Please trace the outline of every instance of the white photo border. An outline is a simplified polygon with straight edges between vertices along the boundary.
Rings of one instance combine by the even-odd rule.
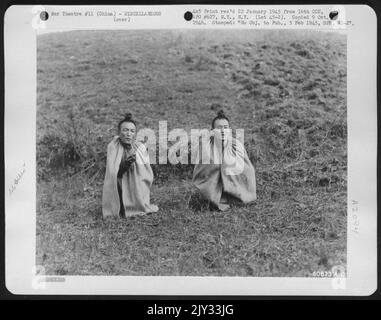
[[[377,17],[372,8],[365,5],[345,5],[346,16],[354,23],[345,29],[347,36],[347,98],[348,133],[347,274],[343,285],[342,279],[323,278],[233,277],[189,277],[173,276],[169,277],[115,276],[77,276],[51,277],[49,282],[42,282],[35,265],[36,257],[36,79],[36,41],[37,31],[33,23],[40,23],[35,19],[41,10],[40,6],[12,6],[6,11],[4,21],[5,91],[5,126],[4,130],[5,154],[5,183],[6,287],[13,294],[42,294],[163,295],[371,295],[377,288],[377,87]],[[139,20],[126,29],[139,29],[206,28],[201,26],[192,26],[184,20],[183,13],[205,5],[172,5],[168,6],[153,6],[149,9],[162,11],[162,16]],[[78,24],[70,24],[70,28],[87,29],[115,29],[101,21],[88,23],[78,20]],[[331,5],[277,6],[266,7],[322,8],[326,10],[336,7]],[[82,11],[91,6],[64,6]],[[145,6],[113,6],[128,9],[140,9]],[[259,8],[264,6],[224,6],[224,8],[253,7]],[[65,29],[65,23],[58,23],[54,28]],[[48,12],[60,6],[44,6]],[[213,9],[222,6],[208,5]],[[228,26],[217,28],[234,28]]]

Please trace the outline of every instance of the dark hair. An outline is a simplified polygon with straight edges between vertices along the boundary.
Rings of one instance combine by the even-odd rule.
[[[212,124],[212,129],[214,129],[214,125],[216,120],[223,119],[227,120],[230,123],[229,119],[228,119],[223,110],[220,110],[217,114],[217,116],[213,119]]]
[[[136,128],[137,126],[137,125],[135,121],[132,117],[132,114],[130,113],[126,113],[124,117],[125,118],[121,120],[118,125],[118,130],[120,130],[121,126],[124,122],[130,122],[134,124]]]

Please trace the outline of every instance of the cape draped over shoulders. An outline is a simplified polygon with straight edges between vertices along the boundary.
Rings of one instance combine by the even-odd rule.
[[[224,195],[232,196],[244,203],[249,203],[256,200],[256,187],[255,170],[250,160],[244,147],[240,141],[236,139],[232,139],[231,143],[227,145],[223,152],[217,148],[212,139],[209,143],[200,147],[193,173],[193,182],[203,197],[209,201],[221,210],[225,210],[230,206],[224,203]]]
[[[122,177],[122,198],[126,216],[145,213],[154,212],[158,211],[158,207],[154,205],[150,204],[150,191],[153,180],[153,172],[151,167],[147,150],[144,144],[140,142],[136,142],[132,147],[136,152],[136,160]],[[108,144],[107,151],[106,171],[103,188],[102,199],[102,209],[103,217],[114,216],[118,217],[120,209],[120,202],[117,183],[117,176],[125,147],[120,143],[118,135],[112,139],[112,141]]]

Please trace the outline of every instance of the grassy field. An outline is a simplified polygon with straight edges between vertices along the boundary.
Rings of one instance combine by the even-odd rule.
[[[346,94],[346,36],[331,33],[270,31],[77,31],[38,36],[37,67],[38,86],[37,133],[38,188],[37,193],[37,264],[44,266],[47,274],[70,275],[137,275],[312,276],[312,272],[329,270],[335,265],[346,265],[347,155]],[[191,183],[192,165],[153,165],[155,180],[151,195],[152,201],[160,207],[159,213],[127,219],[101,219],[101,194],[105,168],[107,142],[116,134],[116,125],[125,111],[133,112],[141,127],[149,127],[158,132],[158,120],[168,120],[168,128],[207,128],[218,109],[222,105],[234,128],[245,128],[245,145],[257,172],[258,201],[248,205],[235,204],[226,212],[209,211],[199,197]]]

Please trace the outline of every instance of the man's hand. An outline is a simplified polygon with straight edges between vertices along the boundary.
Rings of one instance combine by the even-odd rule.
[[[211,132],[211,136],[212,136],[219,141],[222,145],[226,147],[227,143],[232,141],[232,136],[231,129],[213,129]]]
[[[221,134],[222,138],[223,142],[224,140],[224,145],[228,145],[227,144],[232,142],[232,133],[231,129],[223,129]]]
[[[132,165],[136,160],[136,154],[132,154],[134,155],[129,156],[126,161],[126,162],[128,166],[128,167]]]
[[[128,171],[128,170],[132,164],[136,161],[136,156],[135,154],[130,156],[126,159],[127,160],[122,161],[120,166],[121,168],[121,170],[124,174],[124,172]]]

